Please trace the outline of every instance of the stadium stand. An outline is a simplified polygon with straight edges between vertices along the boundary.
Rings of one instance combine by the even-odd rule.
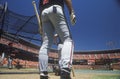
[[[96,51],[92,51],[80,52],[82,51],[76,52],[74,54],[74,59],[73,64],[75,68],[92,69],[108,69],[108,66],[106,64],[113,65],[110,67],[113,67],[119,69],[120,69],[119,67],[120,63],[119,64],[120,60],[120,49],[114,49],[116,50],[112,50]],[[20,63],[21,67],[25,67],[26,69],[26,67],[37,68],[38,66],[38,58],[37,58],[38,56],[39,46],[37,46],[22,39],[23,40],[20,40],[24,42],[13,42],[9,40],[11,39],[7,37],[7,38],[2,35],[2,37],[0,41],[0,46],[3,50],[3,51],[7,49],[8,49],[8,44],[12,42],[13,43],[12,47],[14,50],[10,53],[13,54],[14,62],[13,60],[13,65],[16,66],[17,64],[18,59],[19,61],[19,65]],[[49,53],[49,63],[54,64],[58,62],[58,57],[57,50],[53,49],[51,49],[51,51]],[[4,66],[7,66],[7,58],[5,58],[4,62]],[[105,63],[109,61],[110,61],[111,63],[111,64],[109,63]],[[0,54],[2,52],[1,50]]]

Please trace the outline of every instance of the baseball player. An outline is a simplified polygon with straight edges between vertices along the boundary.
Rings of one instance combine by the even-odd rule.
[[[5,54],[4,51],[0,57],[0,65],[2,63],[5,57]]]
[[[70,74],[72,65],[72,61],[74,48],[73,41],[71,37],[67,22],[66,21],[64,12],[63,8],[64,10],[64,4],[66,4],[68,8],[71,19],[71,23],[74,25],[76,21],[74,11],[73,9],[71,0],[40,0],[39,3],[40,12],[40,16],[42,23],[42,36],[43,42],[41,47],[39,51],[39,58],[40,74],[40,79],[48,79],[48,74],[47,70],[48,66],[48,53],[51,46],[53,42],[54,32],[56,32],[59,36],[63,44],[61,51],[61,56],[59,62],[60,69],[61,73],[60,75],[60,79],[71,79]]]

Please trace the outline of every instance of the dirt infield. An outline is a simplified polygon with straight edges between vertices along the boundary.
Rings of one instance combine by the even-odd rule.
[[[89,74],[91,73],[87,74],[81,73],[80,74],[78,73],[77,72],[76,77],[72,77],[72,79],[120,79],[120,75],[116,74],[112,75],[107,74],[106,76],[106,74],[102,75],[104,74]],[[39,74],[2,74],[1,76],[0,74],[0,79],[40,79]],[[60,77],[58,76],[56,76],[52,73],[49,74],[50,78],[51,79],[60,79]]]
[[[77,77],[73,77],[71,73],[72,79],[120,79],[120,71],[115,71],[101,70],[75,70],[75,76]],[[8,74],[0,74],[0,79],[40,79],[40,77],[38,73],[32,73],[28,74],[30,73],[24,74],[18,74],[20,73],[14,74],[16,73],[12,74],[6,73]],[[33,69],[29,70],[31,69],[24,69],[18,70],[14,69],[12,70],[8,70],[4,69],[6,70],[0,70],[0,72],[4,72],[2,71],[7,72],[28,72],[33,71],[31,72],[35,71],[34,72],[38,69],[31,70]],[[48,79],[60,79],[60,76],[55,76],[54,73],[49,73],[49,77],[51,77]]]
[[[0,79],[40,79],[39,76],[39,74],[16,74],[12,75],[14,74],[10,75],[9,74],[7,75],[0,75]],[[89,75],[89,77],[85,75],[81,74],[83,75],[78,75],[80,76],[77,75],[76,79],[87,79],[91,78],[91,75]],[[60,77],[59,76],[55,76],[51,74],[50,75],[50,79],[60,79]],[[75,79],[74,77],[73,79]]]
[[[9,74],[5,75],[0,75],[0,79],[40,79],[39,76],[39,74]],[[84,74],[76,74],[76,77],[71,78],[74,79],[91,79],[93,75],[89,74],[90,75],[86,74],[88,75]],[[49,74],[50,78],[51,79],[60,79],[60,77],[58,76],[53,75],[55,74]]]

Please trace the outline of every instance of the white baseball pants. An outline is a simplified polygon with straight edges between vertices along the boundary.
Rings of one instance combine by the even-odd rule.
[[[53,42],[54,32],[58,32],[57,33],[62,41],[63,43],[63,45],[61,51],[61,56],[59,62],[60,68],[71,68],[72,64],[73,55],[73,51],[74,47],[73,42],[71,38],[71,37],[68,27],[64,14],[62,7],[58,5],[54,5],[50,7],[43,10],[41,14],[42,23],[43,31],[42,37],[43,41],[42,45],[39,51],[39,62],[40,70],[41,72],[46,71],[47,71],[48,65],[48,53],[51,46]]]

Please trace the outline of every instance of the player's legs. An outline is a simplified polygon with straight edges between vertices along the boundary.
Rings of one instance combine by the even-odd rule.
[[[61,79],[71,79],[70,74],[72,66],[73,53],[73,49],[74,47],[72,43],[73,42],[67,41],[65,41],[63,45],[63,47],[61,51],[61,58],[59,62],[60,62],[61,72]]]
[[[63,45],[64,44],[58,44],[58,49],[57,47],[58,53],[58,59],[61,59],[61,52]]]
[[[55,12],[49,16],[54,26],[56,31],[60,38],[63,42],[63,46],[61,51],[60,66],[61,70],[61,74],[64,74],[62,75],[67,74],[64,76],[68,75],[68,77],[64,77],[70,79],[69,76],[70,78],[70,70],[72,66],[73,51],[73,47],[74,48],[72,40],[70,34],[66,20],[64,16],[64,14],[62,9],[63,8],[57,5],[53,6],[53,9],[54,7],[53,12],[55,9]],[[62,76],[61,79],[64,79]]]
[[[58,75],[60,75],[61,71],[60,73],[60,64],[59,66],[61,57],[61,52],[63,45],[61,42],[59,45],[58,43],[58,57],[59,61],[58,66],[59,67],[58,71]]]
[[[47,70],[48,66],[48,56],[49,48],[51,47],[53,40],[53,36],[54,30],[51,23],[48,18],[46,14],[47,11],[45,9],[42,13],[42,20],[43,32],[42,36],[43,42],[39,52],[39,61],[40,71],[41,75],[40,73],[41,79],[48,79],[48,74]]]

